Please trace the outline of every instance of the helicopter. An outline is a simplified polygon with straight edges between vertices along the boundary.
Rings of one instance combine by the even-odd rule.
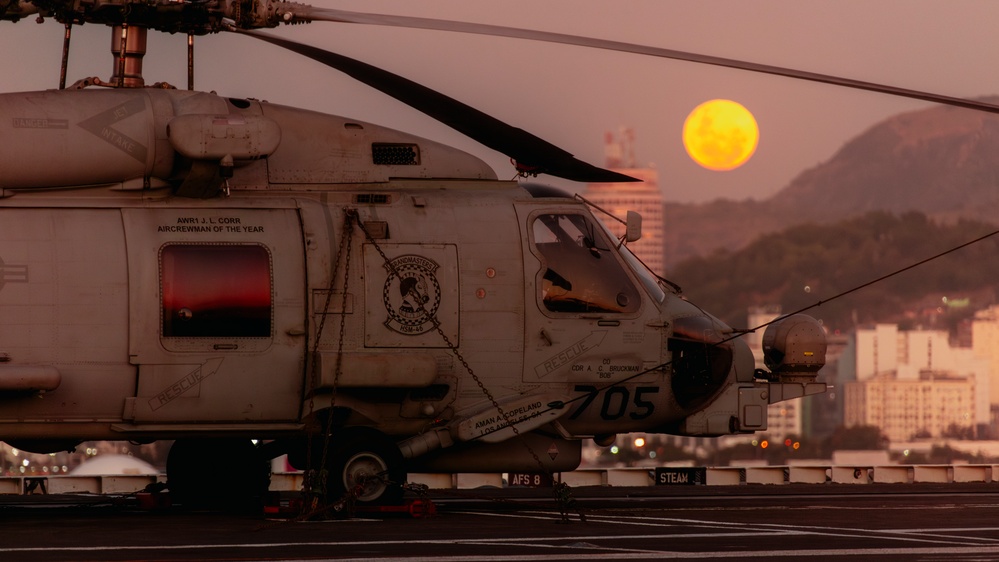
[[[590,203],[557,188],[502,179],[481,159],[446,145],[367,122],[272,103],[144,82],[142,63],[149,31],[189,34],[239,33],[306,55],[422,111],[511,159],[519,176],[548,175],[578,182],[628,182],[634,178],[586,163],[547,141],[401,76],[325,50],[256,31],[312,21],[413,26],[523,37],[523,31],[416,18],[395,19],[278,1],[236,2],[18,0],[0,4],[0,21],[45,17],[67,27],[59,90],[0,94],[0,312],[0,439],[28,452],[55,452],[88,440],[173,441],[167,464],[168,487],[181,504],[255,497],[267,486],[266,460],[286,454],[293,465],[314,472],[325,495],[372,503],[399,503],[409,472],[569,471],[579,466],[583,439],[606,445],[622,432],[717,436],[766,430],[768,404],[826,391],[816,377],[824,362],[826,340],[819,322],[803,314],[789,315],[768,326],[763,338],[767,370],[757,370],[752,353],[736,331],[680,295],[675,287],[644,266],[626,246],[642,236],[639,215],[620,217],[626,234],[613,236]],[[95,23],[111,28],[112,76],[65,83],[72,26]],[[530,32],[531,37],[635,52],[634,45]],[[687,57],[687,53],[654,48],[652,56]]]

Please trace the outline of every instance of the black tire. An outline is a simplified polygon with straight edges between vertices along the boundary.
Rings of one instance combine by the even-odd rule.
[[[176,441],[171,448],[167,460],[167,486],[170,492],[172,502],[186,508],[234,511],[246,511],[260,508],[269,483],[269,467],[249,439],[182,439]]]
[[[382,433],[368,428],[347,428],[334,437],[327,464],[328,473],[327,488],[329,501],[336,501],[346,496],[349,489],[358,503],[370,505],[398,505],[402,503],[404,491],[403,486],[407,476],[403,457],[397,445]]]

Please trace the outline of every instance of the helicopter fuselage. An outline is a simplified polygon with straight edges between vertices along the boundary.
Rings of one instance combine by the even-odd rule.
[[[0,439],[46,450],[46,444],[98,439],[138,440],[236,436],[293,442],[321,421],[339,428],[368,427],[397,444],[410,467],[459,470],[572,469],[579,463],[579,439],[636,431],[709,436],[764,430],[768,403],[825,390],[813,380],[826,344],[812,337],[806,376],[758,378],[752,354],[727,326],[668,289],[602,226],[583,202],[556,191],[497,180],[492,169],[473,156],[427,140],[366,123],[257,101],[175,90],[123,89],[0,94],[0,294]],[[519,436],[549,454],[529,455],[509,443]]]

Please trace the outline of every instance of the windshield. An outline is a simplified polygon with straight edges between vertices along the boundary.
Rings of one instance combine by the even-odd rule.
[[[580,214],[543,214],[535,218],[533,225],[534,244],[542,258],[544,268],[540,287],[541,299],[546,309],[553,312],[584,313],[623,313],[636,312],[641,306],[640,294],[623,267],[613,256],[610,241],[590,219]]]
[[[658,276],[653,272],[625,245],[621,244],[618,249],[625,261],[636,275],[650,296],[658,303],[662,303],[665,298],[665,292],[660,284]],[[614,239],[614,236],[603,221],[599,221],[604,230],[610,238]]]

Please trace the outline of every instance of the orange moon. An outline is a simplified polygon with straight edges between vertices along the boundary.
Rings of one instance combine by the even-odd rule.
[[[689,156],[702,167],[716,171],[726,171],[736,169],[750,159],[756,149],[759,138],[759,131],[757,123],[752,113],[739,103],[730,100],[716,99],[699,104],[688,116],[684,124],[682,137],[685,148]]]

